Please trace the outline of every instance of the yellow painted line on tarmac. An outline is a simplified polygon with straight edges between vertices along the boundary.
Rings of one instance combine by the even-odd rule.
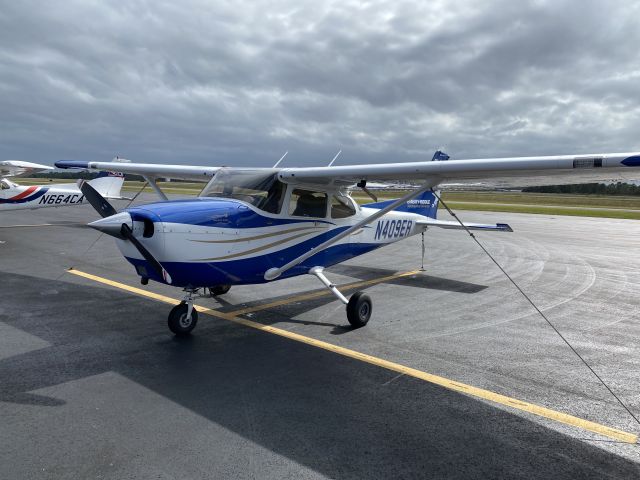
[[[199,312],[265,332],[273,334],[328,351],[422,380],[448,389],[519,410],[608,437],[625,443],[636,444],[638,440],[637,435],[580,418],[544,407],[442,377],[343,347],[285,330],[236,316],[247,309],[230,313],[226,313],[200,306],[194,306]],[[180,300],[154,293],[74,269],[68,269],[69,273],[139,295],[171,304],[179,304]],[[274,303],[281,305],[287,302],[283,301]]]
[[[182,302],[181,300],[154,293],[152,292],[111,280],[72,268],[69,268],[67,272],[93,281],[107,285],[139,295],[170,304],[177,305]],[[232,315],[205,307],[194,305],[194,308],[200,312],[206,313],[215,317],[231,321],[232,321],[236,318]]]

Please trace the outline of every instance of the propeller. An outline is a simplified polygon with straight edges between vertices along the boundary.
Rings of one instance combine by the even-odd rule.
[[[131,227],[126,224],[122,224],[121,229],[121,233],[123,237],[131,242],[156,272],[159,275],[163,278],[165,282],[171,284],[171,278],[167,271],[162,266],[158,260],[151,254],[133,234]]]
[[[81,179],[78,184],[81,191],[87,200],[93,207],[103,218],[115,215],[117,212],[113,206],[98,192],[87,182]]]
[[[118,213],[112,205],[93,187],[87,182],[81,181],[78,186],[86,199],[103,218],[89,224],[89,226],[114,237],[130,241],[139,252],[158,275],[163,278],[166,283],[171,284],[172,280],[168,272],[164,269],[160,263],[142,243],[137,239],[133,233],[133,220],[128,212],[122,212]]]

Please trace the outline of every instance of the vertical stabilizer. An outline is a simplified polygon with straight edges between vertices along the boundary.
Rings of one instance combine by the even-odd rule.
[[[438,200],[432,191],[429,190],[417,197],[394,209],[394,211],[399,211],[418,214],[427,217],[434,219],[437,218]],[[365,204],[362,206],[373,208],[382,209],[396,200],[394,199],[380,202]]]
[[[440,191],[436,191],[438,197],[431,191],[426,191],[421,195],[394,209],[396,211],[415,213],[429,218],[436,219],[438,206],[438,198],[440,195]],[[450,158],[447,154],[440,150],[437,150],[432,157],[432,161],[446,161]],[[390,204],[395,200],[390,200],[386,201],[373,203],[362,205],[366,207],[381,209]]]
[[[88,183],[105,198],[121,198],[121,189],[124,182],[124,174],[115,172],[109,172],[101,171],[97,177],[89,182]]]

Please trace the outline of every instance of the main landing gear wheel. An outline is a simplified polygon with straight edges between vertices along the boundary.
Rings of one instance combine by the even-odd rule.
[[[359,328],[365,326],[369,321],[372,311],[372,302],[369,296],[359,290],[358,292],[354,293],[349,300],[346,308],[348,321],[355,328]]]
[[[187,303],[183,302],[177,305],[170,311],[168,319],[168,327],[176,336],[185,336],[190,334],[190,333],[195,327],[197,323],[198,315],[196,310],[192,308],[190,317],[188,317],[188,311],[189,309]]]
[[[225,294],[230,290],[231,286],[232,285],[217,285],[209,287],[209,291],[211,296],[216,296]]]

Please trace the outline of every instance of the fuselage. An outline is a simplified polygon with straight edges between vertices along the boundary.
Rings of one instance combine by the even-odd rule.
[[[47,207],[56,207],[86,203],[84,196],[75,185],[54,185],[22,186],[9,182],[4,178],[1,183],[0,196],[0,211],[24,209],[31,209]]]
[[[226,198],[201,198],[150,204],[128,209],[134,224],[134,233],[161,263],[171,276],[171,285],[197,287],[224,284],[253,284],[266,282],[264,275],[269,268],[281,266],[374,213],[378,209],[359,207],[351,198],[344,196],[351,205],[350,215],[335,219],[335,209],[328,208],[324,215],[315,217],[294,215],[287,208],[278,214],[268,213],[244,201]],[[328,267],[421,232],[415,221],[425,217],[412,213],[391,211],[372,223],[357,231],[284,273],[281,278],[305,274],[314,266]],[[129,241],[116,240],[123,255],[136,267],[139,275],[163,282]]]

